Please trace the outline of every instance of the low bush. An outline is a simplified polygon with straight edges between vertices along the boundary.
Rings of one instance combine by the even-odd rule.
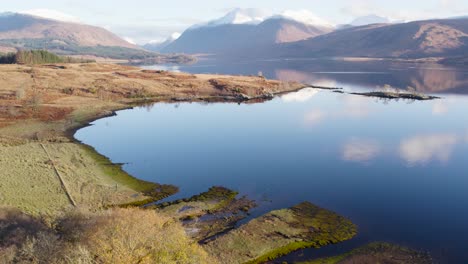
[[[78,210],[71,211],[48,226],[43,223],[18,211],[0,209],[0,263],[94,263],[214,263],[204,250],[195,242],[186,236],[184,229],[179,222],[150,210],[131,208],[116,208],[95,213]]]

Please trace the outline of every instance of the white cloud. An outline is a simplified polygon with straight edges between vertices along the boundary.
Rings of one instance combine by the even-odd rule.
[[[353,4],[342,8],[341,9],[341,13],[348,16],[357,17],[365,16],[373,14],[380,16],[389,18],[393,22],[406,22],[439,18],[444,18],[457,15],[466,15],[467,10],[462,8],[464,0],[442,0],[436,1],[436,3],[431,5],[427,5],[423,8],[417,9],[407,9],[403,8],[395,9],[391,9],[385,8],[381,5],[377,5],[371,1],[365,0],[360,0],[358,1],[349,1]]]
[[[356,139],[352,139],[345,144],[342,150],[342,159],[346,161],[364,162],[369,161],[373,159],[381,152],[381,148],[378,142],[373,140],[361,139]]]
[[[297,92],[289,93],[282,96],[281,95],[281,99],[285,102],[304,102],[308,101],[312,98],[317,94],[320,92],[316,89],[310,88],[306,88]]]
[[[80,19],[76,17],[56,10],[46,9],[33,9],[31,10],[20,11],[19,13],[24,14],[26,14],[40,17],[50,19],[67,22],[80,23]]]
[[[313,126],[318,124],[326,117],[326,113],[319,109],[315,109],[311,111],[310,111],[304,116],[304,120],[305,124],[309,126]]]
[[[458,136],[454,134],[435,134],[431,135],[422,135],[413,137],[402,141],[400,145],[400,156],[405,160],[411,165],[419,163],[423,164],[428,162],[432,160],[437,160],[441,162],[447,162],[450,158],[456,144],[458,140]]]

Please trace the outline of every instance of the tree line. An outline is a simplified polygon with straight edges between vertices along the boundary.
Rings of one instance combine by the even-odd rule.
[[[95,62],[91,60],[87,60],[76,58],[60,56],[45,50],[21,50],[15,53],[10,53],[0,56],[0,64],[35,64],[58,63],[84,63]]]

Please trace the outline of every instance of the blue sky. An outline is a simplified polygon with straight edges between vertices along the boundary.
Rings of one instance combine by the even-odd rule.
[[[273,13],[279,13],[285,10],[309,10],[318,16],[335,24],[347,23],[356,17],[371,14],[375,14],[388,17],[397,20],[413,20],[468,15],[468,1],[464,0],[373,0],[292,0],[288,1],[280,0],[246,0],[228,1],[200,0],[194,1],[168,0],[39,0],[16,0],[12,1],[2,1],[0,11],[20,11],[40,9],[55,10],[77,18],[81,22],[104,27],[123,37],[127,37],[141,43],[149,40],[165,38],[175,32],[181,32],[191,25],[220,17],[234,8],[261,8]]]

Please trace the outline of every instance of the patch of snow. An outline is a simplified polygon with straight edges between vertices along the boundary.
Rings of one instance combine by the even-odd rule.
[[[287,19],[299,22],[304,24],[325,27],[334,27],[335,25],[317,16],[309,10],[287,10],[279,14],[273,14],[270,12],[260,9],[248,9],[236,8],[228,13],[224,16],[218,19],[210,21],[209,22],[192,26],[191,28],[209,27],[213,27],[222,25],[237,24],[248,24],[257,25],[269,19],[275,19],[280,18]]]
[[[192,26],[191,28],[209,27],[213,27],[222,25],[237,24],[259,24],[272,15],[268,12],[261,9],[247,8],[249,9],[236,8],[228,13],[224,16],[218,19],[213,20],[208,22]]]
[[[273,16],[276,17],[280,17],[296,21],[304,24],[316,26],[327,27],[335,27],[335,25],[319,17],[310,11],[308,10],[302,9],[304,10],[287,10],[283,12],[279,15]]]
[[[173,32],[175,33],[171,34],[170,40],[174,40],[173,41],[178,39],[182,34],[178,32]]]
[[[136,42],[131,38],[127,37],[123,37],[124,40],[131,44],[137,45],[136,44]]]

